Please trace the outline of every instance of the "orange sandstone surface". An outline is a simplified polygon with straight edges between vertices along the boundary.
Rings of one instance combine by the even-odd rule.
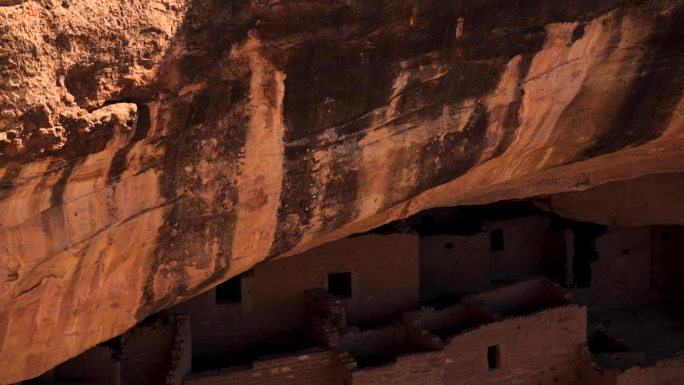
[[[147,316],[200,293],[266,259],[286,256],[432,207],[574,192],[649,175],[684,172],[684,4],[679,0],[580,0],[346,1],[83,0],[0,0],[0,384],[31,378],[102,341],[119,334]],[[550,204],[558,209],[582,203],[582,195],[561,196]],[[601,198],[619,209],[609,198],[618,185],[610,184]]]

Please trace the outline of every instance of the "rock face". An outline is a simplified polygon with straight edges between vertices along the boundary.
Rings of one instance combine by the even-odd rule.
[[[269,258],[288,255],[434,206],[492,201],[588,189],[606,183],[657,173],[684,171],[684,4],[679,0],[594,0],[335,1],[99,0],[0,0],[0,384],[32,377],[101,341],[121,333],[148,315],[194,295]]]
[[[563,217],[581,221],[624,227],[658,225],[679,225],[684,223],[684,195],[680,192],[684,191],[684,173],[649,175],[634,179],[613,182],[583,191],[555,195],[538,204],[540,208],[557,213]]]

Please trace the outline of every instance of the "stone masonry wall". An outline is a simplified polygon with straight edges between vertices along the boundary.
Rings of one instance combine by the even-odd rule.
[[[442,294],[475,292],[484,290],[489,287],[491,279],[489,241],[488,234],[483,232],[470,236],[438,235],[420,237],[420,294],[422,300],[435,298]]]
[[[599,255],[599,259],[591,264],[591,284],[589,288],[576,289],[573,294],[576,302],[591,305],[612,305],[621,304],[625,305],[642,303],[650,299],[651,267],[651,229],[647,227],[635,227],[631,228],[611,228],[608,233],[597,238],[594,244]]]
[[[129,385],[138,385],[161,384],[165,383],[167,375],[171,367],[176,325],[174,317],[158,319],[151,323],[138,325],[122,336],[122,350],[121,363],[122,383]]]
[[[362,369],[352,372],[352,385],[435,385],[444,383],[444,351],[437,351],[435,352],[429,352],[403,355],[398,357],[395,362],[382,366]]]
[[[339,364],[335,352],[327,350],[292,355],[255,361],[250,368],[246,369],[214,371],[191,377],[185,380],[184,385],[231,385],[235,384],[246,385],[325,385],[338,384],[337,379],[340,375]]]
[[[446,364],[445,383],[452,385],[462,385],[475,383],[500,384],[533,384],[574,385],[578,383],[577,363],[578,355],[586,349],[586,308],[574,305],[566,306],[544,310],[527,316],[507,318],[499,322],[489,324],[450,338],[444,348]],[[490,346],[498,346],[500,358],[500,367],[493,369],[489,368],[487,351]]]
[[[490,256],[491,280],[506,280],[518,278],[542,272],[543,266],[545,241],[549,225],[548,217],[530,217],[518,218],[487,223],[485,229],[490,233],[495,230],[501,230],[503,234],[503,248],[499,250],[491,250]]]
[[[278,259],[257,266],[242,288],[242,303],[225,304],[216,302],[214,289],[172,309],[171,313],[185,313],[191,315],[194,354],[198,356],[219,354],[231,350],[240,350],[250,345],[255,338],[274,333],[306,332],[310,328],[305,293],[313,288],[327,291],[328,274],[351,272],[351,298],[338,298],[346,310],[346,319],[339,322],[352,324],[383,321],[386,316],[396,315],[419,305],[418,236],[406,234],[379,235],[373,234],[343,239],[307,251],[295,257]]]

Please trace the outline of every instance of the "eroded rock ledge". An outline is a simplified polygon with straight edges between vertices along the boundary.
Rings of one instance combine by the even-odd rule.
[[[146,316],[196,294],[268,258],[291,254],[434,206],[484,202],[583,190],[613,181],[684,170],[684,6],[677,0],[635,1],[441,1],[420,3],[399,1],[290,2],[266,1],[36,1],[0,1],[0,204],[0,384],[32,377],[101,341],[117,335]]]

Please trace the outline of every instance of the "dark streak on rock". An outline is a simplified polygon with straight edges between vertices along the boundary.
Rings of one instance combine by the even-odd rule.
[[[175,202],[169,207],[156,241],[157,247],[147,269],[148,273],[136,318],[141,319],[176,302],[198,293],[205,287],[224,275],[229,266],[236,218],[235,207],[238,203],[238,191],[231,178],[223,177],[205,180],[197,167],[201,161],[233,164],[236,170],[225,170],[227,175],[237,170],[244,150],[246,130],[248,123],[248,92],[251,75],[245,62],[227,62],[232,46],[246,38],[247,33],[255,24],[254,16],[249,11],[250,2],[245,0],[234,1],[226,4],[209,0],[197,0],[193,4],[176,36],[183,36],[184,56],[164,63],[172,69],[158,71],[171,77],[159,79],[161,86],[180,84],[172,78],[180,71],[181,85],[206,80],[208,85],[194,94],[177,98],[166,103],[158,116],[170,125],[168,136],[150,140],[164,147],[160,188],[163,197],[169,202]],[[197,287],[189,287],[188,268],[209,269],[212,263],[215,267],[212,274],[213,280]],[[153,291],[156,275],[170,276],[175,286],[161,297]],[[207,190],[213,191],[213,202],[203,200],[201,193]],[[213,255],[214,241],[218,247],[218,255]]]
[[[546,30],[542,28],[528,28],[521,31],[511,31],[500,33],[484,33],[473,35],[464,34],[461,40],[450,53],[437,53],[449,66],[448,72],[442,77],[430,83],[421,84],[415,89],[402,95],[400,109],[407,112],[396,119],[396,124],[408,123],[425,124],[442,114],[444,106],[460,106],[468,97],[483,97],[494,90],[502,74],[506,65],[515,55],[522,54],[517,99],[509,107],[504,125],[504,134],[492,156],[500,156],[508,146],[519,123],[520,101],[523,95],[522,82],[529,70],[534,55],[541,50],[546,36]],[[426,190],[456,178],[475,166],[482,152],[489,116],[484,105],[479,103],[475,107],[473,119],[467,123],[464,132],[451,132],[442,139],[436,138],[427,143],[420,151],[421,179],[415,188],[402,194],[393,193],[383,206],[385,208],[412,197]]]
[[[237,102],[230,96],[242,92],[248,86],[251,73],[245,72],[242,76],[227,83],[207,87],[189,100],[179,100],[162,113],[172,117],[168,121],[175,125],[170,135],[162,140],[165,150],[162,175],[160,181],[162,194],[167,201],[176,201],[169,208],[157,239],[157,249],[150,264],[142,300],[143,306],[138,311],[139,319],[176,302],[178,298],[190,296],[200,291],[198,287],[190,287],[187,270],[191,268],[209,269],[211,265],[215,266],[213,274],[223,276],[230,263],[234,227],[237,220],[235,210],[238,199],[238,193],[232,179],[219,177],[207,180],[197,167],[201,161],[214,162],[224,161],[237,167],[244,147],[246,128],[248,124],[247,97]],[[156,275],[173,276],[174,288],[161,297],[157,297],[153,290]],[[214,192],[212,201],[205,201],[201,193],[208,190]],[[214,243],[218,248],[218,255],[213,255]],[[214,151],[213,157],[207,154]]]
[[[144,104],[137,104],[137,121],[134,134],[125,146],[117,151],[113,157],[108,174],[107,179],[108,184],[112,185],[120,180],[120,178],[127,166],[127,156],[130,151],[137,142],[147,137],[151,124],[149,107]]]
[[[77,166],[81,164],[84,161],[85,157],[80,157],[74,161],[70,162],[62,171],[60,178],[55,184],[52,188],[51,199],[51,207],[57,207],[63,204],[63,198],[66,187],[68,180]]]
[[[450,132],[442,139],[436,138],[426,144],[421,150],[421,158],[418,168],[422,170],[421,177],[411,195],[415,196],[424,191],[457,178],[475,166],[483,149],[489,118],[487,107],[478,102],[469,121],[461,132]]]
[[[522,56],[519,70],[518,83],[514,100],[507,108],[505,117],[502,126],[503,134],[495,149],[492,154],[492,158],[495,158],[503,154],[510,144],[518,127],[520,127],[521,123],[520,115],[524,93],[523,83],[528,74],[534,56],[529,54]]]
[[[312,207],[316,199],[314,174],[317,167],[311,154],[306,152],[306,149],[292,148],[285,148],[284,163],[285,167],[281,191],[280,204],[278,211],[278,222],[273,244],[268,256],[274,256],[293,248],[301,239],[303,234],[310,224],[314,207]]]
[[[355,205],[358,197],[358,187],[359,173],[358,168],[362,161],[360,150],[355,141],[346,145],[347,148],[338,149],[334,152],[333,159],[330,165],[330,174],[325,189],[325,194],[322,201],[323,213],[328,212],[333,212],[333,217],[327,217],[323,214],[323,225],[321,231],[324,232],[331,231],[343,225],[352,221],[358,214],[358,209]]]
[[[667,127],[677,103],[680,99],[684,88],[684,28],[684,8],[680,7],[667,16],[659,15],[655,23],[657,29],[646,46],[648,50],[644,55],[642,63],[625,96],[617,113],[606,127],[602,129],[594,140],[594,144],[583,150],[576,161],[611,153],[627,147],[637,146],[658,138]]]
[[[456,2],[456,11],[465,15],[465,23],[471,22],[464,28],[479,31],[518,29],[529,27],[542,27],[551,23],[566,22],[586,22],[619,7],[632,6],[645,0],[605,0],[598,2],[594,0],[558,0],[550,2],[545,0],[467,0]]]
[[[225,277],[225,270],[217,268],[201,287],[188,288],[184,283],[184,266],[192,260],[205,267],[211,262],[204,250],[208,241],[216,238],[221,246],[220,261],[229,262],[238,191],[227,181],[203,181],[197,171],[185,172],[202,160],[211,162],[200,144],[215,139],[224,152],[218,155],[229,164],[239,165],[247,123],[246,104],[249,74],[244,63],[225,63],[230,48],[243,41],[251,29],[260,37],[267,60],[286,74],[284,108],[286,152],[276,235],[270,254],[275,256],[295,246],[311,226],[313,206],[323,201],[323,208],[335,212],[334,218],[321,218],[326,232],[355,219],[358,188],[359,139],[363,137],[373,118],[367,114],[389,104],[393,83],[408,61],[418,66],[417,58],[425,57],[448,66],[447,75],[426,83],[412,82],[399,102],[395,124],[433,121],[445,107],[456,107],[469,98],[479,100],[495,87],[509,59],[521,53],[526,68],[546,37],[545,26],[556,21],[588,21],[630,0],[607,0],[597,5],[593,0],[526,1],[438,0],[427,3],[385,1],[353,2],[351,6],[317,0],[301,3],[282,2],[273,7],[247,1],[232,2],[228,5],[206,0],[197,0],[177,35],[185,39],[184,57],[178,58],[169,73],[180,70],[180,84],[199,82],[209,85],[190,100],[180,101],[166,112],[170,135],[158,141],[165,149],[161,187],[167,202],[177,198],[178,190],[187,195],[170,208],[162,229],[139,312],[141,318],[182,296],[189,296]],[[419,166],[424,172],[415,188],[396,200],[408,199],[426,190],[454,179],[475,166],[482,152],[489,116],[484,104],[476,104],[473,116],[462,132],[452,132],[442,139],[436,137],[419,149]],[[330,148],[334,158],[323,198],[316,195],[315,184],[317,166],[309,149],[325,149],[326,144],[318,143],[317,134],[334,128],[339,141]],[[168,261],[176,261],[178,270],[162,272],[176,275],[177,286],[160,299],[152,291],[154,277]],[[196,197],[206,182],[222,195],[212,203]],[[505,124],[513,126],[519,121],[519,104],[510,105]],[[498,156],[508,146],[513,133],[507,131],[495,152]],[[462,36],[457,40],[453,29],[459,16],[465,20]],[[485,9],[490,17],[481,19]],[[307,144],[295,148],[293,142]],[[407,22],[414,15],[415,25]]]
[[[398,102],[394,126],[430,121],[439,116],[445,106],[457,106],[468,98],[480,98],[493,90],[508,62],[516,55],[522,55],[517,99],[508,107],[502,138],[492,155],[500,156],[509,145],[520,122],[520,110],[523,93],[522,82],[527,75],[534,55],[542,49],[547,33],[545,26],[551,23],[567,21],[588,21],[625,3],[621,0],[603,2],[598,6],[592,1],[562,1],[551,4],[537,1],[497,2],[494,8],[489,2],[473,1],[454,2],[441,1],[404,8],[400,5],[376,4],[329,10],[330,19],[322,18],[294,26],[289,24],[296,19],[265,19],[259,30],[266,36],[275,38],[275,31],[296,31],[301,33],[308,28],[325,29],[325,20],[331,20],[335,33],[320,42],[315,38],[285,52],[273,49],[286,59],[282,64],[287,74],[286,84],[285,115],[287,126],[286,142],[304,141],[309,148],[320,148],[311,138],[320,131],[334,127],[340,141],[334,144],[340,148],[327,191],[338,191],[331,207],[341,202],[350,203],[357,197],[349,188],[356,176],[353,163],[344,164],[359,150],[347,143],[357,142],[374,119],[370,112],[389,104],[393,82],[403,69],[415,74],[418,66],[442,63],[448,66],[448,74],[428,82],[409,80]],[[484,132],[481,125],[490,119],[480,104],[476,112],[477,120],[468,123],[467,134],[449,134],[444,140],[452,147],[442,147],[432,140],[422,151],[422,163],[438,169],[434,172],[426,172],[418,186],[406,196],[395,196],[386,203],[391,205],[458,176],[474,166],[482,145]],[[302,214],[280,210],[276,251],[282,252],[301,238],[302,228],[293,236],[286,218]],[[284,193],[285,205],[311,208],[314,198],[301,186],[296,191]],[[463,34],[457,41],[454,32],[455,22],[460,16],[465,20]],[[304,173],[296,159],[290,159],[286,168],[301,177]],[[417,24],[411,27],[397,21],[413,14]],[[483,7],[499,16],[482,20]],[[584,28],[578,28],[573,36],[580,39]],[[354,217],[336,220],[335,225],[340,225]],[[290,180],[283,186],[298,186]],[[282,237],[293,237],[288,242]]]
[[[21,165],[17,163],[13,163],[8,165],[5,172],[0,180],[0,200],[7,198],[11,195],[15,188],[15,184],[14,180],[18,177],[21,171]]]
[[[83,157],[103,151],[113,136],[114,131],[110,128],[97,125],[94,128],[91,123],[81,117],[64,116],[60,116],[60,123],[65,129],[67,133],[67,138],[66,145],[55,154],[56,158],[60,158],[69,163],[73,158]]]

